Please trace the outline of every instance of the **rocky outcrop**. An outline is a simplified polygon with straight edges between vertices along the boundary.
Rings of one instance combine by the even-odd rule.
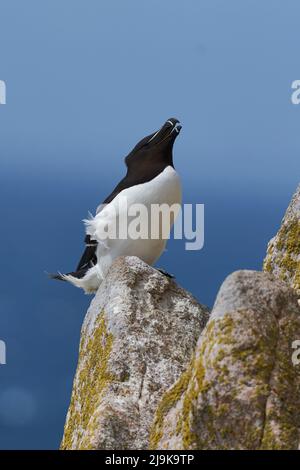
[[[211,315],[206,327],[200,337],[192,361],[175,385],[164,394],[157,410],[150,438],[150,447],[156,449],[297,449],[299,444],[300,414],[300,368],[292,364],[292,342],[300,338],[300,313],[295,292],[284,282],[266,273],[251,271],[239,271],[228,277],[221,287]]]
[[[285,214],[278,232],[275,237],[271,239],[268,245],[267,254],[264,263],[263,269],[268,272],[272,273],[277,277],[289,283],[297,292],[300,296],[300,185],[299,185]]]
[[[230,275],[222,285],[211,314],[190,295],[173,281],[134,257],[120,258],[115,261],[90,306],[82,328],[79,358],[61,449],[219,449],[298,449],[300,424],[300,360],[292,361],[300,339],[300,185],[287,210],[277,235],[270,241],[264,264],[264,272],[239,271]]]
[[[133,256],[116,260],[93,300],[86,316],[82,329],[78,366],[74,382],[71,403],[68,412],[61,449],[140,449],[147,448],[149,444],[149,433],[157,406],[164,392],[173,385],[190,361],[198,338],[208,319],[208,310],[197,302],[188,292],[177,286],[175,282]]]

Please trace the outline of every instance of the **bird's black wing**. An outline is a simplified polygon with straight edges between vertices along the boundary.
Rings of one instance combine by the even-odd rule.
[[[78,264],[76,268],[76,272],[86,267],[90,267],[97,262],[96,257],[96,252],[97,242],[91,241],[89,235],[86,235],[85,240],[86,247]]]

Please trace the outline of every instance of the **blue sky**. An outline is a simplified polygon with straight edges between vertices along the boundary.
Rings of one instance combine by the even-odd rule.
[[[298,54],[300,4],[295,0],[282,1],[276,0],[190,0],[183,2],[176,0],[88,0],[25,0],[0,0],[0,80],[5,80],[7,87],[7,104],[0,107],[0,212],[2,219],[0,250],[2,268],[0,290],[0,338],[7,342],[7,366],[0,366],[0,448],[57,448],[60,440],[76,362],[81,323],[90,298],[69,286],[52,283],[44,276],[44,271],[69,270],[75,266],[82,251],[83,228],[81,220],[103,200],[124,173],[123,158],[140,138],[158,128],[167,118],[174,116],[182,120],[183,130],[175,145],[175,165],[182,178],[185,202],[205,203],[205,247],[199,252],[186,252],[182,243],[172,242],[158,264],[174,274],[179,282],[196,296],[200,302],[212,305],[217,290],[226,275],[239,268],[260,269],[267,242],[275,232],[291,196],[299,181],[299,133],[300,107],[291,104],[291,83],[300,77]]]

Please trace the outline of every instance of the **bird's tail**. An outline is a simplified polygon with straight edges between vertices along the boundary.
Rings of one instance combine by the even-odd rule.
[[[55,274],[51,274],[48,276],[52,279],[70,282],[70,283],[79,288],[83,289],[85,293],[89,294],[97,291],[103,279],[103,278],[100,274],[99,270],[96,265],[91,268],[83,268],[75,272],[65,274],[59,273]]]
[[[57,273],[48,273],[49,278],[51,279],[63,281],[67,281],[66,277],[69,276],[71,276],[75,278],[80,279],[84,277],[89,268],[87,267],[88,268],[80,269],[74,272],[70,272],[65,274],[59,272]]]

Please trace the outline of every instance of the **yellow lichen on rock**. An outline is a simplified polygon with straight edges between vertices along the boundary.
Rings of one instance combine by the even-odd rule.
[[[264,263],[264,270],[275,274],[283,280],[288,281],[291,286],[296,290],[300,292],[299,271],[300,273],[300,220],[294,218],[287,221],[282,225],[272,243],[272,249],[268,250]]]
[[[271,239],[268,245],[267,252],[263,265],[263,270],[273,274],[277,277],[289,283],[297,292],[300,296],[300,186],[293,197],[284,217],[281,225],[275,237]]]
[[[164,418],[168,412],[180,399],[187,387],[191,376],[193,360],[192,363],[187,369],[181,376],[174,386],[169,389],[164,395],[157,409],[155,419],[151,429],[150,434],[149,445],[150,449],[155,449],[160,440],[162,436],[162,427]]]
[[[64,437],[61,446],[62,449],[68,449],[72,447],[72,438],[75,430],[80,430],[77,435],[78,443],[77,449],[85,449],[90,447],[88,435],[94,429],[95,411],[101,399],[103,393],[106,387],[114,378],[107,366],[113,342],[113,335],[107,331],[105,313],[101,312],[96,320],[93,333],[87,338],[84,334],[81,339],[79,355],[79,359],[81,362],[72,396],[64,433]]]

